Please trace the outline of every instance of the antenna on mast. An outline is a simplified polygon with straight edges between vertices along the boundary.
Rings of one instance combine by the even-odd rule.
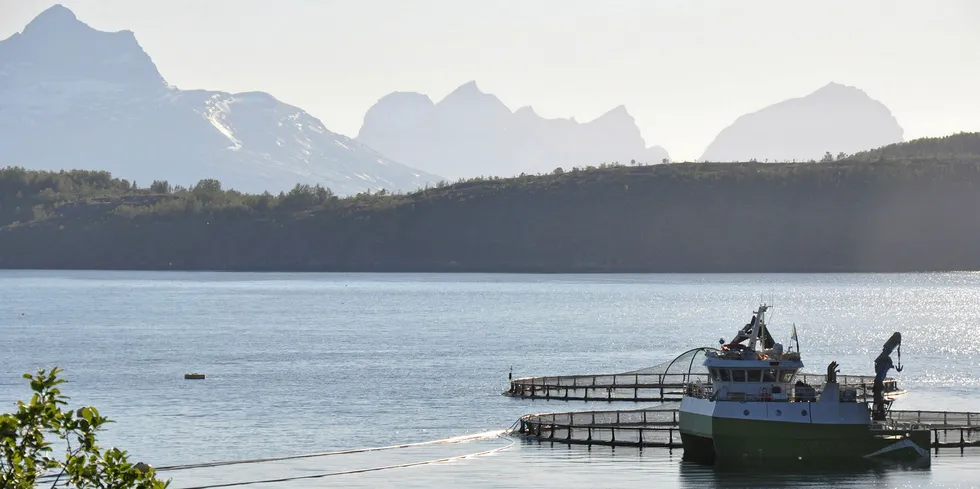
[[[791,338],[793,340],[795,340],[796,344],[796,349],[797,353],[800,353],[800,349],[799,344],[797,331],[796,326],[794,321],[793,326],[793,332]]]

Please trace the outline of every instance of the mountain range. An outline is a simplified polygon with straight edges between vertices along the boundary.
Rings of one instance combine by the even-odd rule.
[[[409,165],[452,178],[479,176],[513,176],[523,173],[546,173],[558,167],[570,168],[616,162],[660,163],[668,157],[668,152],[659,146],[647,147],[634,119],[622,105],[589,122],[580,123],[571,118],[548,119],[540,116],[528,105],[513,112],[495,96],[482,91],[473,80],[460,86],[436,104],[427,95],[411,92],[395,92],[383,97],[367,111],[357,139],[381,152]]]
[[[185,90],[169,85],[131,31],[101,32],[80,21],[69,9],[57,4],[42,12],[21,31],[0,42],[0,166],[17,165],[33,169],[71,169],[105,170],[143,185],[162,178],[176,185],[191,185],[203,178],[217,178],[227,187],[250,192],[287,190],[297,183],[320,184],[343,196],[367,190],[409,190],[447,178],[543,173],[610,162],[657,164],[670,158],[664,147],[647,145],[633,117],[622,104],[592,121],[581,123],[572,118],[544,118],[528,105],[514,111],[470,80],[438,102],[419,92],[393,92],[379,99],[367,112],[356,139],[331,132],[315,117],[264,92],[233,93],[205,90]],[[852,153],[902,141],[904,132],[888,108],[859,89],[833,82],[806,96],[783,101],[738,118],[715,138],[702,155],[700,161],[776,161],[820,159],[825,153]]]
[[[38,15],[20,32],[0,43],[0,165],[17,165],[38,169],[74,168],[111,171],[115,175],[147,186],[153,179],[167,179],[172,184],[191,185],[204,178],[217,178],[227,187],[253,192],[286,190],[298,183],[321,184],[342,195],[373,189],[410,190],[441,178],[406,166],[353,139],[328,131],[317,118],[264,92],[232,93],[203,90],[182,90],[169,86],[131,31],[101,32],[83,23],[68,9],[57,4]]]

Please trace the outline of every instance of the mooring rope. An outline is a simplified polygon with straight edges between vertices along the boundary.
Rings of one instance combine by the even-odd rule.
[[[506,432],[505,430],[499,430],[429,441],[385,446],[324,452],[307,454],[228,461],[207,462],[195,464],[164,466],[154,469],[158,472],[206,468],[245,464],[250,464],[310,458],[377,451],[441,444],[459,443],[484,438],[498,437]]]
[[[361,473],[433,464],[474,457],[488,455],[506,450],[514,446],[517,441],[511,440],[506,446],[469,454],[430,460],[400,464],[343,471],[272,479],[256,480],[187,487],[180,489],[210,489],[258,484],[285,482],[326,477]]]
[[[296,455],[249,459],[226,461],[220,461],[191,464],[163,466],[154,469],[157,472],[187,470],[192,469],[209,468],[245,464],[251,464],[291,460],[322,457],[327,456],[370,452],[432,445],[460,443],[485,438],[494,438],[508,433],[508,429],[491,431],[422,442],[409,443],[377,447],[373,447]],[[37,478],[38,483],[56,478],[58,474],[49,474]],[[339,475],[346,472],[327,475]],[[210,486],[214,487],[224,487],[222,486]]]

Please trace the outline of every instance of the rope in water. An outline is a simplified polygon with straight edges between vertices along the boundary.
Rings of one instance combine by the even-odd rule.
[[[514,446],[517,441],[511,440],[506,446],[469,454],[424,461],[384,466],[335,472],[269,479],[205,485],[182,488],[180,489],[211,489],[258,484],[285,482],[326,477],[361,473],[425,465],[433,464],[474,457],[488,455],[506,450]]]
[[[156,472],[184,470],[202,468],[208,468],[244,464],[249,464],[322,457],[333,455],[351,454],[430,445],[458,443],[483,438],[498,437],[506,432],[502,430],[494,431],[430,441],[404,444],[335,451],[307,454],[262,458],[228,461],[207,462],[194,464],[155,467]]]
[[[499,430],[429,441],[385,446],[295,455],[227,461],[203,462],[205,463],[164,466],[154,469],[157,472],[187,470],[192,469],[209,468],[245,464],[251,464],[300,459],[387,450],[431,445],[460,443],[485,438],[498,437],[513,430],[513,425],[510,430]],[[385,467],[316,475],[320,477],[350,473],[356,473],[361,471],[380,470],[386,468],[397,468],[401,466]],[[37,482],[54,479],[57,474],[52,474],[38,477]],[[425,462],[432,463],[451,460],[451,458]],[[452,458],[464,458],[468,456],[481,455],[485,453],[481,453]],[[423,463],[413,463],[404,466],[418,465]],[[211,487],[226,487],[220,485]],[[307,475],[303,478],[312,478]],[[241,485],[237,483],[231,485]],[[513,442],[507,448],[512,446]]]

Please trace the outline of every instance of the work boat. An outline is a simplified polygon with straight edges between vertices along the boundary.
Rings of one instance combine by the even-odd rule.
[[[768,308],[764,303],[731,342],[706,352],[704,364],[709,373],[710,382],[688,384],[679,409],[679,427],[686,459],[703,463],[725,465],[727,461],[739,464],[756,461],[809,462],[855,460],[888,460],[929,462],[930,433],[928,429],[894,424],[888,420],[887,411],[895,397],[886,394],[885,375],[894,366],[889,355],[898,345],[900,362],[900,333],[894,333],[875,362],[875,376],[872,390],[873,399],[868,401],[866,382],[840,385],[837,381],[837,362],[828,364],[826,378],[820,390],[797,379],[804,366],[799,351],[783,350],[783,346],[775,342],[767,329],[765,319]]]

